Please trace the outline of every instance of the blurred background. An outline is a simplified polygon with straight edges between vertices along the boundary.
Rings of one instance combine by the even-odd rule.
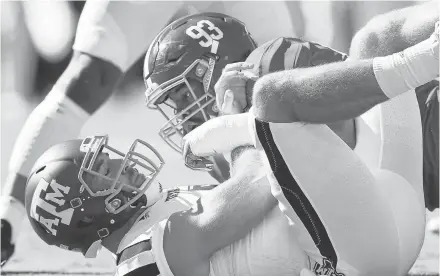
[[[72,53],[71,49],[74,39],[77,22],[85,1],[10,1],[0,0],[1,18],[1,163],[0,180],[3,185],[12,148],[15,140],[28,115],[49,91],[67,65]],[[179,156],[168,147],[157,135],[157,130],[166,122],[158,112],[152,112],[143,105],[142,59],[140,59],[127,73],[112,98],[88,122],[82,130],[81,136],[101,134],[109,134],[113,145],[124,151],[134,139],[139,138],[146,140],[155,146],[163,156],[167,163],[160,179],[167,186],[203,184],[215,183],[207,174],[191,171],[183,166]],[[290,13],[296,36],[323,44],[343,52],[348,52],[352,36],[373,16],[395,9],[415,4],[415,1],[286,1]],[[16,253],[1,274],[71,274],[86,273],[111,274],[113,270],[113,263],[108,254],[102,254],[97,260],[86,260],[78,254],[44,246],[26,224],[27,230],[22,232],[18,242]],[[425,244],[421,256],[411,272],[438,275],[439,267],[438,236],[427,233]],[[438,210],[433,213],[426,213],[428,217],[438,216]]]

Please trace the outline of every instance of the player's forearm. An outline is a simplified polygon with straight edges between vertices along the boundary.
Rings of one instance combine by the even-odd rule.
[[[388,99],[381,89],[377,82],[373,71],[372,60],[363,61],[348,61],[328,64],[311,68],[297,69],[273,73],[265,76],[258,80],[255,85],[253,98],[254,114],[259,118],[267,121],[283,123],[301,121],[311,123],[328,123],[357,117],[375,105]]]
[[[373,18],[363,28],[357,32],[352,41],[350,48],[350,58],[360,59],[371,58],[379,56],[384,56],[401,51],[426,39],[431,35],[434,30],[434,23],[438,21],[439,15],[438,1],[436,0],[419,4],[380,15]]]
[[[329,64],[303,69],[302,68],[278,72],[267,75],[258,80],[254,87],[253,101],[256,117],[262,120],[281,123],[300,121],[310,123],[329,123],[356,117],[376,105],[420,86],[438,77],[439,73],[439,26],[431,36],[425,40],[400,52],[384,57],[377,57],[372,60],[353,60]]]
[[[262,166],[258,151],[254,149],[245,151],[236,161],[235,169],[236,173],[227,181],[218,186],[207,195],[201,198],[201,202],[203,207],[203,211],[196,219],[197,224],[203,229],[200,236],[200,241],[204,246],[205,255],[209,256],[218,250],[239,240],[247,235],[250,230],[257,226],[261,222],[268,212],[276,206],[277,202],[272,195],[265,175],[260,168]]]

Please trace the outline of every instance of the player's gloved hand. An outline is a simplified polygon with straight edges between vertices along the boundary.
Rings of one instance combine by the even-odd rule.
[[[248,101],[251,95],[247,95],[247,91],[246,87],[248,80],[256,81],[259,77],[249,70],[255,66],[253,64],[244,62],[238,62],[226,65],[220,77],[214,87],[216,98],[216,103],[222,115],[228,115],[246,112],[250,105]]]
[[[249,145],[253,144],[248,124],[249,124],[249,117],[248,113],[241,113],[243,114],[231,115],[227,115],[211,119],[184,136],[182,148],[183,148],[183,155],[186,166],[195,170],[210,170],[211,166],[211,162],[202,157],[214,156],[212,155],[227,153],[231,151],[238,146]]]

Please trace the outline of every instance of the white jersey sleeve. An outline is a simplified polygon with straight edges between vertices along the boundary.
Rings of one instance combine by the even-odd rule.
[[[182,1],[115,1],[87,1],[80,17],[78,25],[73,49],[77,51],[83,52],[110,62],[119,67],[122,71],[126,71],[146,50],[150,43],[163,27],[171,20],[173,16],[182,6]]]

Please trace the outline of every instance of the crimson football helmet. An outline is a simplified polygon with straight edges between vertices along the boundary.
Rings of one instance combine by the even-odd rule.
[[[167,121],[158,134],[176,151],[181,152],[181,137],[194,128],[188,129],[185,124],[196,127],[211,118],[218,115],[218,109],[215,104],[215,96],[213,87],[221,75],[223,69],[227,64],[242,61],[256,48],[256,44],[244,24],[235,18],[219,13],[200,13],[176,20],[161,31],[152,42],[147,52],[144,62],[144,79],[146,87],[145,93],[147,106],[153,109],[158,109],[165,117]],[[186,104],[180,104],[173,100],[172,92],[186,85]]]
[[[137,213],[155,203],[161,191],[161,185],[155,179],[164,164],[163,158],[152,146],[142,140],[136,140],[125,154],[112,147],[108,143],[108,136],[94,136],[60,143],[49,148],[37,161],[29,175],[25,193],[25,205],[28,217],[33,228],[40,238],[48,244],[57,246],[69,250],[80,251],[87,257],[95,257],[100,245],[101,240],[120,228]],[[149,194],[150,189],[156,191],[156,195]]]

